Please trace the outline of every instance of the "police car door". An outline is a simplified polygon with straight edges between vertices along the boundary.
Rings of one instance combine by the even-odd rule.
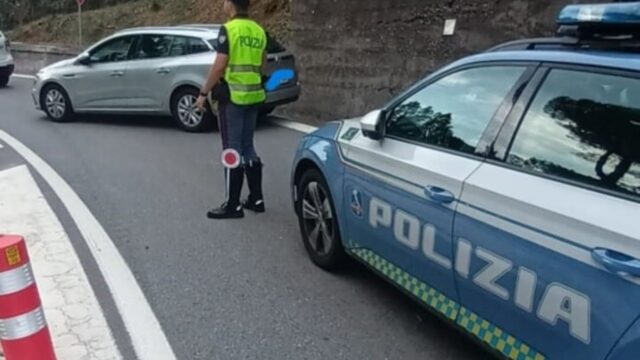
[[[490,121],[526,72],[526,66],[484,65],[457,69],[442,75],[422,86],[418,86],[387,109],[386,136],[381,141],[368,138],[357,133],[357,128],[346,125],[339,137],[346,165],[345,188],[343,202],[347,208],[346,242],[354,254],[435,309],[452,320],[457,314],[457,297],[452,269],[452,230],[455,208],[461,192],[463,181],[481,164],[482,158],[473,154]]]
[[[534,359],[541,354],[554,359],[604,359],[617,341],[640,315],[640,261],[640,204],[640,79],[638,75],[599,68],[581,68],[557,66],[551,69],[541,68],[536,76],[543,83],[533,96],[535,85],[528,88],[505,125],[496,145],[498,160],[483,164],[466,182],[456,217],[454,235],[457,240],[455,266],[463,308],[458,321],[480,338],[512,358]]]

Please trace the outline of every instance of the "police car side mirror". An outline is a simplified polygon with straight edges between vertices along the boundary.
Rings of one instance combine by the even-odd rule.
[[[386,113],[382,110],[375,110],[362,117],[360,121],[361,129],[364,136],[369,138],[373,140],[381,140],[384,136]]]

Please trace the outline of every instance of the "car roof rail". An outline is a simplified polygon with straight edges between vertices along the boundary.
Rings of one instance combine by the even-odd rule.
[[[184,24],[182,25],[178,25],[175,27],[182,28],[190,28],[201,29],[214,30],[218,30],[223,26],[219,24]]]
[[[526,39],[507,42],[491,48],[486,52],[511,51],[534,50],[563,50],[567,51],[576,50],[592,50],[613,51],[640,52],[640,42],[635,37],[627,36],[619,36],[615,38],[610,38],[595,36],[586,36],[584,32],[580,37],[566,36],[560,37],[540,38]]]
[[[123,29],[115,33],[120,33],[136,31],[186,31],[207,32],[211,32],[218,29],[212,27],[208,28],[195,26],[178,26],[152,26],[136,27]]]
[[[533,38],[531,39],[525,39],[506,42],[488,49],[487,52],[507,51],[524,50],[534,50],[539,49],[542,47],[549,48],[576,47],[579,39],[571,38]]]

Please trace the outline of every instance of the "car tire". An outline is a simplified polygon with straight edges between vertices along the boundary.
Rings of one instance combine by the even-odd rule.
[[[10,76],[0,76],[0,88],[3,88],[7,86],[9,82],[10,78]]]
[[[57,122],[67,122],[72,121],[74,117],[74,113],[71,101],[66,91],[60,86],[56,84],[49,84],[44,87],[41,93],[41,103],[42,108],[50,120]]]
[[[183,88],[175,93],[172,98],[171,109],[173,117],[178,126],[185,131],[190,132],[202,132],[211,130],[215,122],[215,117],[209,104],[207,104],[207,111],[203,112],[199,110],[195,109],[195,103],[199,95],[199,91],[194,88]]]
[[[310,169],[303,174],[297,186],[297,197],[298,201],[296,205],[300,229],[305,248],[312,261],[318,266],[329,271],[335,271],[343,268],[347,258],[341,239],[339,225],[335,208],[327,183],[322,174],[317,169]]]

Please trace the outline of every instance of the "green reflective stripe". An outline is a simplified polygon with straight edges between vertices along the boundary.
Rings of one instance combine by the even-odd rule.
[[[262,85],[260,84],[249,85],[241,84],[228,84],[231,91],[244,92],[251,92],[262,91],[263,89]]]
[[[260,74],[262,70],[260,66],[248,65],[229,65],[228,67],[230,72],[236,72],[234,73],[242,72],[255,73]]]
[[[349,245],[357,248],[348,249],[349,253],[367,264],[404,290],[409,292],[423,303],[453,322],[469,333],[476,337],[488,346],[498,351],[510,360],[546,360],[545,356],[518,339],[449,298],[445,295],[380,256],[371,250],[358,248],[352,241]]]

